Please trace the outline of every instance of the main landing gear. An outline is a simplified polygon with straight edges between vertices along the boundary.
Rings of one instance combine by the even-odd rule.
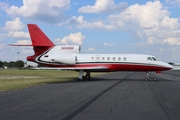
[[[82,70],[79,71],[79,75],[78,79],[81,80],[90,79],[91,78],[90,73],[91,72],[86,72],[86,75],[84,77],[84,71]]]
[[[158,79],[150,77],[149,76],[148,72],[146,72],[145,75],[145,79],[146,83],[149,79],[153,79],[155,81]]]

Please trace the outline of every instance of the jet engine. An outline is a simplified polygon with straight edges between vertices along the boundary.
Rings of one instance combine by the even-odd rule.
[[[76,64],[77,62],[77,57],[75,56],[69,56],[65,57],[60,57],[53,59],[51,59],[51,61],[60,62],[58,63],[67,64]]]

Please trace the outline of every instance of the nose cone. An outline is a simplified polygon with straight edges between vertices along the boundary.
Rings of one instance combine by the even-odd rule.
[[[162,66],[162,70],[169,70],[173,69],[173,66],[169,65],[171,64],[165,63],[163,61]]]

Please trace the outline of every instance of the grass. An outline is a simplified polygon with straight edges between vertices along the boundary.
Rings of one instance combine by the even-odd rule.
[[[38,85],[51,83],[55,83],[71,81],[77,79],[78,75],[78,72],[73,71],[69,71],[53,70],[0,70],[0,91],[14,90],[18,89],[25,88]],[[92,76],[100,74],[98,73],[93,73]],[[37,78],[31,78],[31,76],[35,77]],[[28,77],[30,78],[27,78]],[[10,78],[12,79],[9,79]]]

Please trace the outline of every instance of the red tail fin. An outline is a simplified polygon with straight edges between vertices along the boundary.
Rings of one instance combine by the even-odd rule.
[[[35,53],[33,56],[29,56],[28,55],[27,60],[32,61],[34,61],[34,58],[39,55],[43,53],[49,49],[50,48],[54,46],[55,46],[51,41],[43,32],[36,24],[28,24],[28,28],[30,35],[32,43],[33,48]]]
[[[35,57],[36,57],[41,54],[48,50],[50,48],[54,46],[55,46],[51,41],[43,32],[36,24],[28,24],[28,28],[30,35],[32,43],[32,45],[28,45],[14,44],[9,44],[12,46],[33,46],[34,51],[34,55],[32,56],[28,56],[27,59],[29,61],[34,61]]]
[[[30,35],[32,43],[32,46],[47,46],[51,47],[55,45],[51,42],[51,41],[43,32],[36,24],[28,24],[28,28]]]

